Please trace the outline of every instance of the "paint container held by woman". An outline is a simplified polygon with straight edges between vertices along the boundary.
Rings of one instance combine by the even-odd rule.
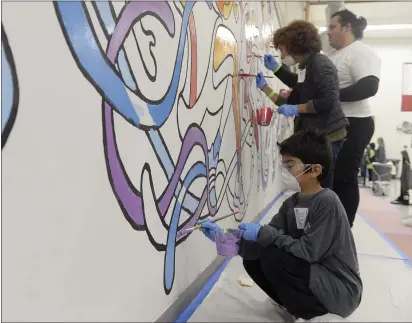
[[[265,107],[263,108],[257,109],[257,123],[261,126],[266,126],[270,125],[273,114],[273,109],[269,107]]]

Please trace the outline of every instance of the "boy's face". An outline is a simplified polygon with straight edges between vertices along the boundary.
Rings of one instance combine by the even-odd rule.
[[[285,167],[289,172],[292,175],[296,178],[300,186],[304,185],[310,181],[317,181],[317,177],[322,173],[322,169],[321,165],[317,164],[312,165],[310,164],[305,164],[298,158],[286,155],[282,157],[282,161],[283,167]]]

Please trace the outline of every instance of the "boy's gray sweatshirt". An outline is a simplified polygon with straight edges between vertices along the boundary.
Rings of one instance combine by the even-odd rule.
[[[296,194],[285,200],[278,213],[273,218],[269,224],[262,226],[259,232],[257,243],[262,247],[274,245],[311,264],[310,287],[315,296],[321,301],[329,312],[347,318],[360,304],[363,288],[358,265],[357,254],[354,240],[344,208],[336,194],[327,188],[317,193],[309,196]],[[242,239],[241,254],[244,258],[256,259],[257,249]]]

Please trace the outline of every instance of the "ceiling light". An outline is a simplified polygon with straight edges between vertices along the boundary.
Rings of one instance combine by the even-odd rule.
[[[399,30],[412,29],[412,24],[391,24],[389,25],[368,25],[365,30],[365,31],[369,31],[388,30]],[[319,31],[322,32],[326,31],[328,29],[325,27],[318,27]]]

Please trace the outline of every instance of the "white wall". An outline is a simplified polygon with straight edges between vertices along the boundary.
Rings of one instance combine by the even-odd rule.
[[[352,3],[349,1],[345,1],[345,7],[359,16],[364,16],[367,20],[369,25],[405,24],[412,24],[412,16],[410,13],[412,10],[412,3],[409,1],[389,1],[385,2],[379,1],[363,1],[359,3]],[[318,26],[326,26],[325,11],[326,7],[325,3],[320,5],[312,5],[310,11],[310,21]],[[368,35],[375,34],[372,36],[380,37],[376,34],[367,32]],[[332,4],[335,4],[339,1],[328,1]]]
[[[285,25],[289,23],[294,20],[305,19],[305,2],[303,1],[276,1],[282,21],[283,24]]]
[[[54,7],[53,2],[8,2],[3,4],[3,22],[15,65],[11,64],[8,48],[2,50],[3,74],[2,94],[10,99],[1,106],[9,125],[2,129],[3,138],[11,130],[2,152],[2,266],[2,312],[4,321],[154,321],[216,256],[215,247],[197,231],[187,237],[176,236],[176,232],[192,225],[201,216],[227,214],[231,209],[239,210],[238,220],[252,220],[279,192],[277,141],[289,135],[291,128],[285,118],[274,119],[270,127],[260,128],[255,123],[256,109],[272,104],[256,87],[254,78],[238,78],[237,72],[256,73],[264,70],[263,63],[251,55],[268,52],[270,35],[278,26],[272,3],[243,2],[240,8],[231,4],[219,10],[215,2],[211,9],[206,2],[196,2],[190,16],[180,2],[133,2],[124,10],[124,2],[113,2],[113,7],[105,8],[106,2],[100,2],[97,9],[89,3],[63,2]],[[113,48],[122,44],[129,61],[120,52],[116,66],[110,62]],[[225,227],[237,227],[237,221],[230,219],[221,224]],[[86,13],[90,18],[95,35],[87,29]],[[102,28],[106,24],[110,36],[110,45]],[[113,19],[110,9],[118,20],[116,24],[103,21]],[[278,89],[282,85],[273,79],[272,86]],[[132,21],[138,47],[130,29]],[[188,190],[193,196],[188,201],[184,197]],[[193,178],[182,184],[188,174],[194,174]],[[122,35],[125,31],[129,32],[123,44]],[[100,25],[96,12],[102,12]],[[241,145],[240,154],[236,152],[237,143]],[[105,106],[102,97],[111,104]],[[189,143],[193,138],[198,144]]]
[[[403,69],[404,62],[412,62],[412,38],[400,39],[394,38],[392,39],[365,39],[365,43],[371,46],[378,54],[382,61],[382,66],[379,91],[376,96],[370,99],[370,103],[372,107],[375,118],[375,134],[372,141],[376,142],[377,137],[383,137],[386,144],[386,152],[388,158],[400,158],[400,152],[405,144],[410,148],[411,142],[411,136],[396,130],[404,121],[408,121],[412,123],[412,112],[402,112],[401,108]]]

